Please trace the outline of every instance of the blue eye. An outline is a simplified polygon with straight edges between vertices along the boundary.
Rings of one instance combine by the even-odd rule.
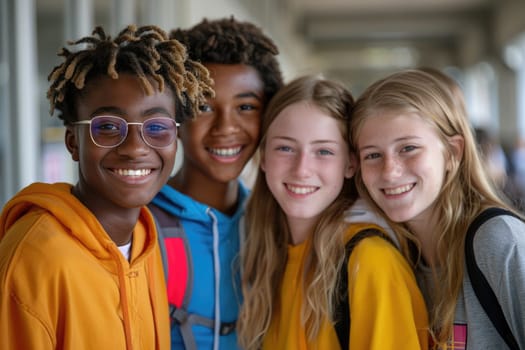
[[[172,134],[174,129],[176,129],[176,125],[172,119],[168,118],[153,118],[144,122],[143,127],[143,132],[147,138],[156,138],[165,137],[166,134]]]
[[[164,131],[170,128],[170,125],[164,122],[154,121],[150,122],[148,122],[144,124],[144,131],[149,133],[160,132]]]
[[[292,148],[288,146],[280,146],[276,147],[276,150],[284,152],[291,152],[292,150]]]
[[[406,146],[402,148],[402,152],[409,152],[414,150],[418,147],[411,145],[407,146]]]
[[[319,154],[324,156],[325,155],[333,155],[334,153],[332,151],[324,149],[322,149],[318,151]]]
[[[380,154],[378,153],[372,153],[364,155],[363,159],[376,159],[380,157]]]

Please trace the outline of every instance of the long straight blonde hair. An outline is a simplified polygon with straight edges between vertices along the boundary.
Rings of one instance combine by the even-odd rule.
[[[291,238],[285,215],[267,185],[264,173],[259,169],[252,194],[246,212],[247,231],[245,245],[242,250],[242,260],[243,270],[242,287],[244,299],[238,322],[238,335],[241,346],[246,349],[256,349],[260,347],[272,320],[280,311],[280,289],[287,260],[287,249]],[[302,318],[309,339],[315,338],[324,319],[333,320],[332,310],[334,303],[334,292],[337,282],[337,273],[342,264],[344,256],[343,234],[346,226],[344,222],[344,212],[356,199],[358,193],[352,180],[346,178],[341,193],[322,214],[314,230],[311,248],[307,255],[302,288],[304,292],[305,300],[302,307]],[[306,101],[316,106],[339,122],[341,133],[345,140],[349,139],[348,124],[353,104],[353,97],[342,84],[315,76],[304,76],[291,82],[279,91],[269,104],[262,122],[260,156],[264,157],[263,151],[266,141],[266,133],[270,125],[284,108],[297,102]]]

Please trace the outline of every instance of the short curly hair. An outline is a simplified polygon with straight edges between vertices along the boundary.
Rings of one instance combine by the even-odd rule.
[[[200,63],[188,59],[187,52],[184,46],[176,40],[170,39],[167,33],[155,26],[146,26],[138,27],[130,25],[120,32],[114,39],[105,33],[102,27],[96,27],[90,35],[67,44],[78,47],[79,50],[71,51],[64,47],[57,53],[66,60],[53,69],[48,78],[50,85],[47,95],[50,105],[52,115],[55,109],[61,112],[58,116],[66,126],[77,120],[76,105],[78,97],[89,81],[102,76],[118,79],[120,73],[136,75],[148,95],[154,93],[153,80],[157,85],[160,92],[164,91],[166,83],[174,94],[177,113],[176,117],[179,122],[194,116],[205,97],[213,96],[212,83],[208,70]]]
[[[204,64],[244,64],[254,67],[258,72],[264,84],[264,97],[267,102],[282,87],[283,83],[282,73],[277,58],[279,51],[272,39],[265,35],[260,28],[249,22],[238,21],[233,17],[213,20],[204,19],[199,23],[188,29],[173,29],[169,36],[176,39],[186,46],[190,58]]]

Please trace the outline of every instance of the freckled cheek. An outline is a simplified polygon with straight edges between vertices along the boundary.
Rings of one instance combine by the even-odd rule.
[[[361,176],[363,180],[363,181],[367,187],[374,179],[374,178],[378,177],[379,171],[379,169],[375,169],[369,166],[361,166]]]
[[[296,163],[291,159],[289,157],[273,155],[274,156],[267,157],[265,170],[267,174],[274,179],[278,178],[282,181],[286,177],[295,173],[296,171]]]
[[[284,163],[281,159],[281,161],[276,157],[272,155],[267,155],[265,161],[265,165],[266,173],[271,175],[275,173],[280,172],[284,165]]]

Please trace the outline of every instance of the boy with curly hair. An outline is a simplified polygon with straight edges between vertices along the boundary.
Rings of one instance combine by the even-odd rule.
[[[190,29],[176,29],[170,34],[187,47],[190,58],[203,64],[209,71],[214,83],[215,96],[200,106],[200,111],[194,120],[182,123],[179,137],[183,148],[183,161],[181,167],[156,196],[150,206],[162,227],[166,254],[165,265],[168,271],[167,284],[172,320],[172,349],[238,349],[235,325],[241,301],[239,263],[238,259],[244,203],[249,191],[238,177],[258,146],[260,123],[266,104],[282,85],[282,76],[277,58],[278,50],[273,41],[252,23],[239,21],[232,17],[214,20],[205,19]]]

